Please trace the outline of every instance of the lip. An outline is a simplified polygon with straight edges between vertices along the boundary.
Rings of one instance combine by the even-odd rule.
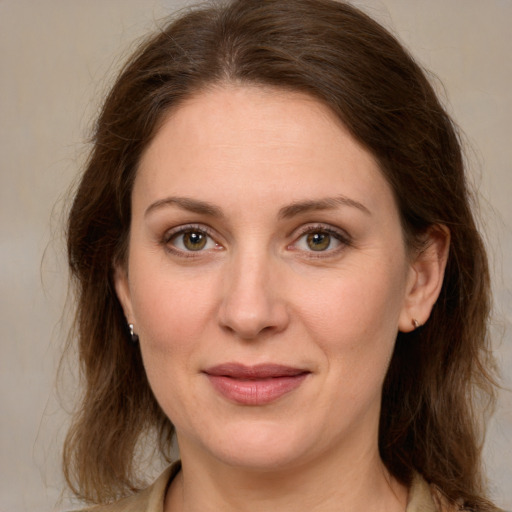
[[[304,369],[275,364],[264,364],[249,366],[237,363],[226,363],[208,368],[204,372],[212,385],[217,392],[230,401],[244,405],[263,405],[271,403],[298,388],[310,372]]]

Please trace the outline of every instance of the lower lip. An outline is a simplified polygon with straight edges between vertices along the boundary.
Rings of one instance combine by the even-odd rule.
[[[229,400],[236,403],[246,405],[264,405],[275,401],[299,387],[307,376],[307,372],[293,376],[284,376],[260,379],[245,380],[224,376],[207,375],[214,388],[223,396]]]

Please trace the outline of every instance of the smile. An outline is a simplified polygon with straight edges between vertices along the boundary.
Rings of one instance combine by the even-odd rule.
[[[225,398],[238,404],[247,405],[264,405],[275,401],[299,387],[310,372],[304,369],[272,364],[265,364],[253,366],[247,366],[236,363],[227,363],[209,368],[204,371],[215,390]]]

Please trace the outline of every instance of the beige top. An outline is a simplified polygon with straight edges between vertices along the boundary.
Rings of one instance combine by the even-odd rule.
[[[165,496],[169,484],[180,469],[180,464],[176,463],[166,469],[164,473],[150,486],[144,490],[132,496],[123,499],[113,504],[97,506],[86,510],[89,512],[163,512]],[[446,507],[438,508],[434,501],[431,488],[423,478],[417,473],[413,480],[409,493],[409,497],[406,512],[440,512],[444,511],[457,510],[457,508]]]

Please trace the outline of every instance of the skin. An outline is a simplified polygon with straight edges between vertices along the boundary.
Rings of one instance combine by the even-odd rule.
[[[424,324],[438,295],[442,281],[449,236],[443,228],[430,232],[427,249],[416,255],[406,248],[394,197],[373,156],[353,138],[327,107],[306,95],[256,87],[225,85],[203,91],[183,103],[168,116],[143,156],[134,185],[128,263],[116,271],[116,288],[128,322],[135,324],[150,385],[164,412],[176,427],[183,469],[168,490],[166,510],[196,511],[405,510],[408,490],[388,475],[379,457],[377,440],[382,386],[398,330],[412,331],[414,318]],[[228,361],[248,365],[275,363],[307,370],[308,374],[299,387],[267,405],[235,404],[217,392],[203,370]],[[206,236],[202,250],[189,250],[186,236]],[[317,234],[329,243],[313,251],[310,237]]]

